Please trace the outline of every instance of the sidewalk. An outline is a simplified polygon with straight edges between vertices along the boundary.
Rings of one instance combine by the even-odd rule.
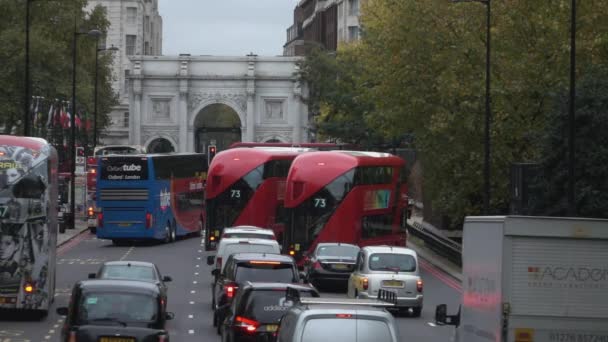
[[[78,220],[77,218],[76,223],[76,227],[73,229],[67,229],[66,228],[65,233],[58,233],[57,242],[57,247],[58,247],[66,243],[77,236],[83,233],[87,233],[88,229],[86,221]]]
[[[424,241],[412,235],[408,235],[408,247],[415,251],[420,257],[439,269],[461,282],[462,282],[462,268],[445,258],[434,253],[430,248],[426,247]],[[414,222],[423,222],[422,217],[413,215],[408,221],[408,225]],[[424,225],[429,225],[426,221]]]

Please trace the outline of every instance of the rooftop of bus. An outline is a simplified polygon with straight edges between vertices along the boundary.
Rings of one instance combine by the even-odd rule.
[[[320,166],[337,165],[344,167],[369,166],[395,166],[402,167],[406,162],[400,157],[387,153],[380,152],[358,151],[334,150],[336,151],[328,151],[312,152],[300,155],[294,161],[294,165],[304,165],[308,164]]]

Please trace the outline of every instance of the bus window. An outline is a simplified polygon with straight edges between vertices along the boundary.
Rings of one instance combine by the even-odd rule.
[[[355,176],[355,184],[358,185],[389,184],[392,183],[393,177],[393,167],[387,166],[367,166],[363,167],[358,167]]]
[[[362,219],[362,238],[371,238],[389,235],[392,234],[392,229],[393,213],[389,214],[377,215],[364,216]]]

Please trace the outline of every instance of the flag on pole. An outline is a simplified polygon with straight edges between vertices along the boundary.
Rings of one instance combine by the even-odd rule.
[[[50,128],[53,122],[53,117],[54,111],[53,113],[54,108],[54,104],[52,103],[51,102],[50,108],[48,114],[46,125],[47,128]]]

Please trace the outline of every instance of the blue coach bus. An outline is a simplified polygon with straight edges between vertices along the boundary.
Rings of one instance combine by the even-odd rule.
[[[98,164],[96,197],[98,210],[97,237],[101,239],[110,239],[115,244],[120,245],[129,240],[158,240],[167,243],[175,241],[177,237],[192,234],[200,235],[204,226],[204,186],[207,175],[206,155],[195,153],[164,154],[116,155],[101,157]]]

